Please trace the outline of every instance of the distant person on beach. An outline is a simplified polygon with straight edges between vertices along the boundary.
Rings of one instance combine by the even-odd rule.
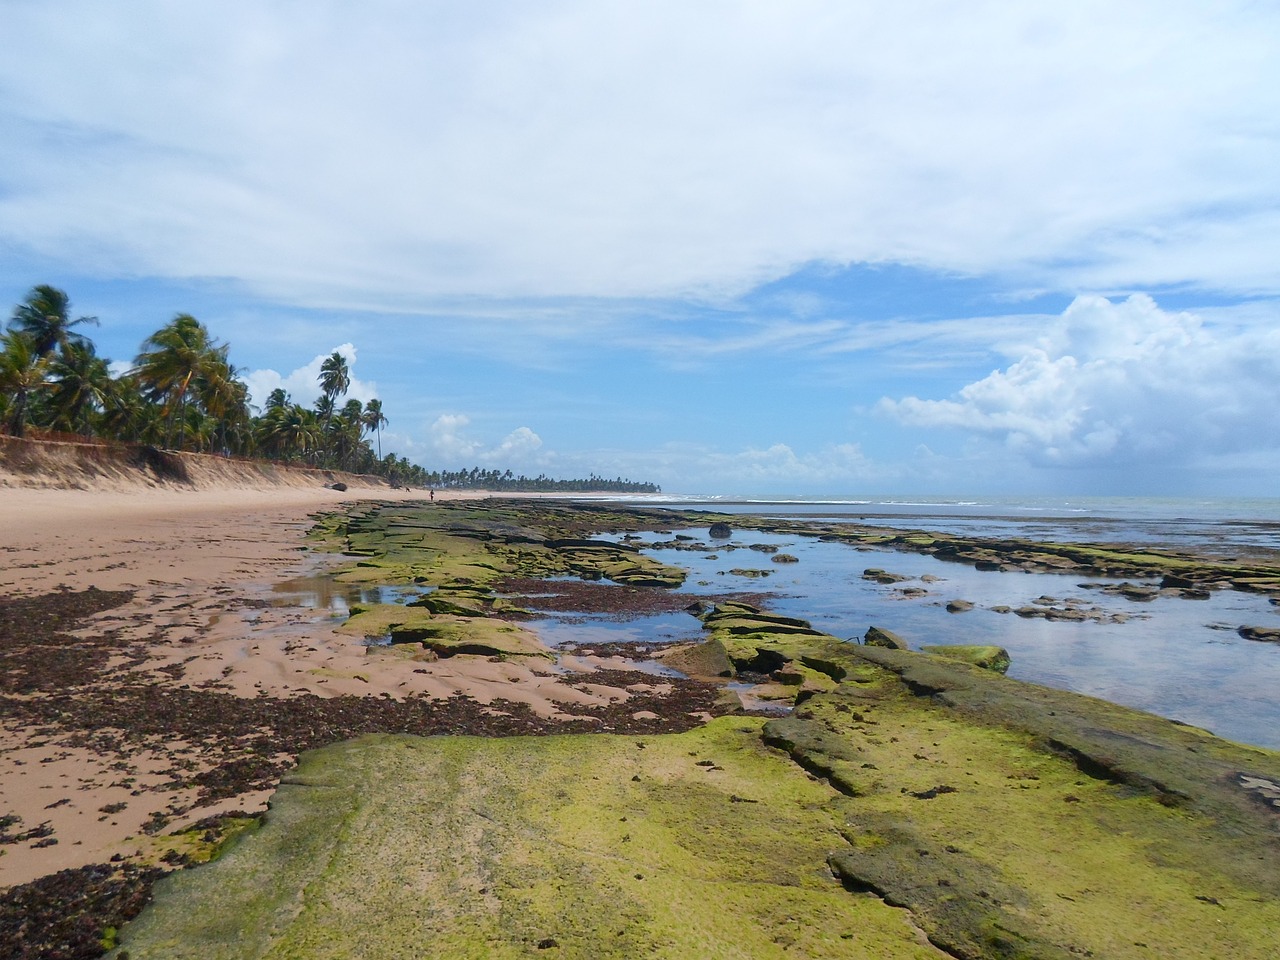
[[[434,501],[434,490],[432,487],[429,491],[429,497],[431,501]]]

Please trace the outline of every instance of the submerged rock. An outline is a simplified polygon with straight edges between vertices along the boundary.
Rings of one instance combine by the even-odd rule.
[[[916,579],[907,575],[891,573],[879,568],[866,568],[862,575],[863,579],[887,585]]]

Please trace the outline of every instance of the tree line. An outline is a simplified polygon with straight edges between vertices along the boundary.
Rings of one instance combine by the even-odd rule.
[[[251,406],[247,387],[229,358],[229,345],[216,340],[202,323],[189,314],[179,314],[145,340],[127,372],[113,377],[109,359],[100,356],[82,328],[99,323],[95,317],[72,317],[68,294],[52,286],[39,285],[17,306],[0,338],[0,424],[14,437],[59,431],[81,437],[284,462],[382,476],[394,484],[510,490],[627,490],[657,492],[655,485],[597,478],[567,481],[513,476],[510,470],[430,471],[394,453],[381,454],[381,428],[389,423],[379,399],[343,401],[351,382],[347,360],[336,351],[323,361],[318,380],[321,394],[312,408],[294,402],[283,389],[274,389],[258,412]]]
[[[474,467],[469,470],[449,471],[428,471],[426,475],[427,485],[434,487],[460,489],[478,489],[502,492],[510,491],[525,492],[604,492],[659,493],[662,489],[654,483],[631,481],[623,478],[607,479],[594,474],[585,479],[564,480],[549,478],[544,473],[532,478],[522,475],[514,475],[510,469],[503,471]]]

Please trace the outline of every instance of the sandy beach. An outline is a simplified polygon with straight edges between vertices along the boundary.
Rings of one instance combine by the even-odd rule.
[[[338,621],[277,592],[272,587],[332,568],[343,558],[307,550],[302,540],[315,514],[358,500],[425,500],[426,492],[383,488],[341,492],[317,485],[194,489],[116,487],[84,490],[0,488],[0,599],[17,600],[87,591],[128,591],[128,601],[101,611],[71,631],[73,638],[110,637],[110,655],[95,675],[69,674],[67,697],[109,697],[111,688],[227,695],[248,703],[360,697],[369,704],[419,695],[444,702],[461,695],[482,706],[496,699],[520,705],[538,718],[572,718],[576,707],[614,703],[629,696],[617,687],[562,683],[564,669],[543,658],[506,660],[461,656],[426,664],[373,654],[359,639],[334,632]],[[7,718],[0,736],[6,772],[0,782],[0,814],[11,819],[8,832],[23,839],[0,846],[0,888],[24,883],[59,870],[154,853],[159,823],[166,834],[222,811],[262,811],[270,794],[270,776],[250,793],[227,788],[214,800],[198,778],[228,761],[227,736],[205,740],[179,726],[170,733],[87,729]],[[285,769],[294,760],[287,748],[263,760]],[[199,709],[225,714],[237,701],[222,700]],[[567,666],[587,670],[624,664],[572,661]],[[31,693],[10,688],[17,702],[34,703]],[[484,494],[436,492],[440,501]],[[141,704],[141,716],[168,708]],[[241,763],[255,750],[246,748],[232,759]]]

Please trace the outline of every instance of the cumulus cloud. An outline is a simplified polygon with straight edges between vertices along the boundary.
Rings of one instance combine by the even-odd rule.
[[[430,425],[423,455],[431,461],[452,469],[475,466],[507,468],[519,471],[527,470],[539,463],[535,455],[543,446],[543,440],[528,426],[518,427],[496,443],[488,443],[467,435],[472,420],[465,414],[450,413],[441,415]]]
[[[702,296],[737,292],[811,261],[893,261],[972,273],[1005,272],[1091,290],[1185,281],[1236,289],[1275,288],[1274,117],[1280,114],[1280,12],[1267,4],[1088,0],[1051,6],[988,0],[875,4],[814,0],[788,4],[602,4],[587,0],[457,5],[440,3],[233,0],[214,5],[139,2],[128,9],[87,0],[0,5],[0,32],[8,41],[0,67],[0,242],[102,274],[237,278],[256,292],[290,303],[414,308],[441,296]]]
[[[259,407],[264,404],[271,392],[279,387],[285,389],[293,401],[305,405],[313,404],[320,395],[319,378],[322,365],[332,353],[337,352],[346,359],[351,376],[350,383],[346,395],[340,402],[352,399],[360,400],[362,404],[379,397],[376,382],[359,380],[355,374],[357,350],[352,343],[343,343],[321,354],[316,355],[309,363],[286,374],[268,368],[253,370],[243,374],[242,378],[249,389],[251,402]]]
[[[1032,463],[1045,466],[1144,465],[1154,469],[1166,464],[1205,466],[1218,457],[1280,447],[1280,426],[1272,413],[1280,404],[1280,331],[1274,327],[1212,328],[1194,313],[1162,311],[1148,295],[1134,295],[1119,303],[1097,296],[1078,297],[1059,318],[1051,318],[1010,364],[966,386],[950,399],[882,398],[877,410],[907,425],[954,429],[999,440]]]
[[[591,466],[598,472],[660,483],[667,493],[718,495],[753,494],[846,493],[871,487],[890,487],[905,475],[901,467],[877,462],[867,456],[858,444],[833,444],[805,452],[785,443],[728,450],[692,443],[670,443],[658,449],[607,454]]]

